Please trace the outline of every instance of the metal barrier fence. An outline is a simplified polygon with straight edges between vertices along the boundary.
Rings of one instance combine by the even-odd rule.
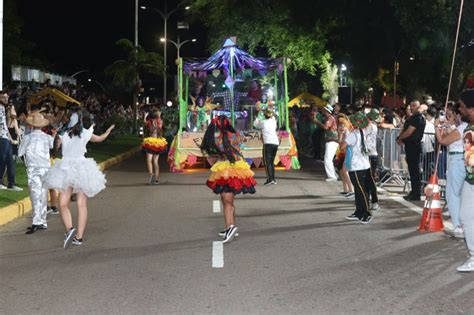
[[[380,175],[379,179],[378,186],[382,187],[389,184],[403,187],[403,193],[409,190],[409,178],[408,165],[406,161],[405,147],[397,144],[396,139],[400,133],[400,129],[379,129],[377,137],[377,147],[378,157],[377,170]],[[434,133],[425,133],[423,139],[422,148],[422,152],[420,156],[420,170],[422,186],[426,185],[434,171],[436,160],[436,151],[437,145]],[[441,146],[439,151],[438,178],[443,198],[445,190],[447,167],[447,147]]]

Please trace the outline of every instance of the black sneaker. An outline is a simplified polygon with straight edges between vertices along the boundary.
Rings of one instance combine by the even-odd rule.
[[[226,234],[222,243],[226,243],[232,241],[235,236],[236,232],[237,234],[238,228],[236,226],[232,225],[227,229],[227,230]]]
[[[74,228],[72,228],[65,234],[63,248],[66,249],[70,247],[72,243],[72,240],[75,235],[76,229]]]
[[[33,225],[29,227],[28,226],[26,234],[32,234],[39,230],[43,230],[47,229],[47,226],[45,225]]]
[[[228,229],[224,230],[218,233],[219,236],[224,237],[225,237],[226,234]],[[239,235],[239,233],[235,233],[235,237],[238,237]]]
[[[47,212],[49,214],[59,214],[59,211],[57,207],[48,207]]]
[[[274,182],[270,181],[267,180],[264,184],[265,186],[270,185]]]
[[[359,218],[354,214],[352,214],[350,215],[345,217],[346,220],[351,221],[358,221],[361,219]]]
[[[402,198],[408,201],[419,201],[421,200],[420,196],[416,196],[409,195],[405,196]]]
[[[370,215],[366,217],[365,217],[360,220],[360,223],[365,224],[366,224],[370,223],[373,219],[374,218]]]
[[[78,246],[82,245],[83,241],[83,239],[81,238],[79,239],[75,237],[72,240],[72,245],[78,245]]]

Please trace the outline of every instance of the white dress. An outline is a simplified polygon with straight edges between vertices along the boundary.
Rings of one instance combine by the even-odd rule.
[[[73,193],[81,192],[85,193],[88,197],[93,197],[105,188],[106,181],[105,176],[100,170],[96,162],[92,159],[84,156],[87,151],[86,146],[93,134],[93,126],[88,129],[84,129],[81,133],[80,137],[76,136],[71,137],[66,133],[60,136],[62,145],[62,159],[56,161],[49,171],[45,178],[45,185],[49,188],[65,191],[69,187],[73,187]]]

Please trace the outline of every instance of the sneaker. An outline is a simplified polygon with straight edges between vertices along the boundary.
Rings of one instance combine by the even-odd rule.
[[[366,217],[361,219],[360,222],[360,223],[365,224],[366,224],[370,223],[373,219],[374,218],[370,215]]]
[[[235,236],[236,232],[237,234],[238,228],[236,226],[232,225],[228,228],[223,241],[221,242],[225,244],[226,243],[232,241]]]
[[[458,272],[474,272],[474,257],[470,257],[464,264],[456,268]]]
[[[59,209],[58,211],[57,207],[48,207],[47,210],[47,214],[59,214]]]
[[[47,225],[43,224],[39,225],[34,225],[33,223],[33,225],[27,228],[27,230],[26,234],[32,234],[39,230],[45,230],[47,229]]]
[[[350,198],[355,197],[355,193],[353,192],[349,192],[347,193],[343,196],[349,199]]]
[[[79,239],[75,237],[72,240],[72,245],[78,245],[78,246],[82,245],[83,241],[83,239],[81,238]]]
[[[416,196],[409,195],[405,196],[402,198],[408,201],[419,201],[421,200],[420,196]]]
[[[155,180],[155,178],[153,174],[152,173],[149,177],[149,183],[148,181],[149,185],[153,185],[153,184]]]
[[[2,184],[0,184],[0,190],[4,190],[7,189],[7,186],[6,186]]]
[[[158,180],[154,180],[152,184],[153,185],[159,185],[159,181]]]
[[[460,239],[464,239],[464,232],[462,227],[461,226],[457,226],[453,229],[446,229],[446,228],[442,231],[446,234],[452,237]]]
[[[370,210],[376,211],[380,209],[380,207],[378,203],[376,202],[377,203],[372,203],[371,208],[370,206]]]
[[[274,180],[272,180],[270,184],[276,185],[278,183]]]
[[[351,214],[351,215],[345,217],[346,220],[351,221],[357,221],[361,220],[354,214]]]
[[[226,233],[228,229],[224,230],[218,233],[219,236],[224,237],[225,237]],[[239,236],[239,233],[236,232],[235,235],[235,237]]]
[[[273,182],[268,180],[263,184],[266,186],[273,184],[271,183]]]
[[[15,185],[14,185],[10,187],[7,187],[8,190],[14,191],[18,192],[23,191],[23,188],[19,187]]]
[[[349,193],[350,192],[348,192],[343,191],[338,193],[341,195],[345,195]]]
[[[326,182],[332,182],[337,181],[337,178],[328,178],[327,177]]]
[[[74,228],[72,228],[65,234],[63,248],[66,249],[70,247],[72,243],[72,240],[75,235],[76,229]]]

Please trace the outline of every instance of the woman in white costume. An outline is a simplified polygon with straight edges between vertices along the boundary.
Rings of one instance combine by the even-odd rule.
[[[64,248],[68,248],[71,244],[78,245],[82,245],[82,240],[87,221],[87,198],[94,196],[104,189],[106,181],[105,176],[99,169],[97,164],[93,159],[84,157],[86,151],[86,146],[89,141],[94,142],[101,142],[105,140],[115,126],[111,126],[100,136],[93,134],[93,125],[88,129],[84,129],[79,114],[71,117],[69,127],[64,134],[59,136],[62,147],[62,159],[57,161],[51,168],[45,179],[46,186],[53,189],[57,189],[61,191],[59,203],[61,217],[66,230],[64,241]],[[77,200],[78,216],[77,233],[73,226],[71,213],[69,207],[70,200],[72,194],[77,194]]]

